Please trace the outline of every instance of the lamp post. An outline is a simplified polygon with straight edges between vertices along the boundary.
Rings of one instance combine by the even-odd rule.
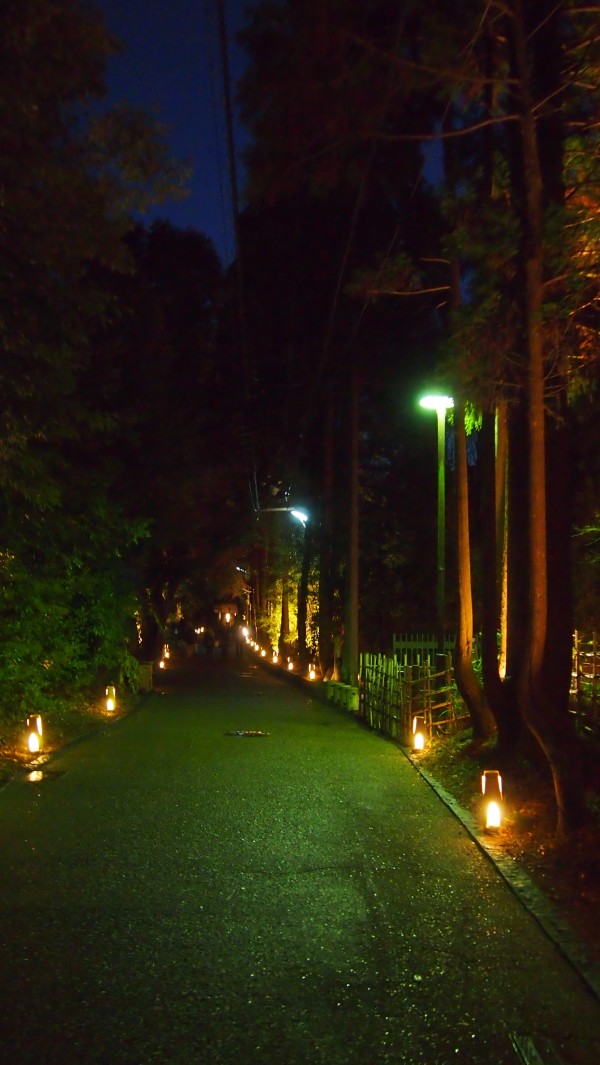
[[[436,582],[436,611],[438,631],[437,636],[439,654],[444,652],[445,578],[445,433],[446,411],[454,405],[453,399],[449,395],[436,395],[423,396],[419,402],[420,406],[428,410],[434,410],[437,415],[437,559]]]

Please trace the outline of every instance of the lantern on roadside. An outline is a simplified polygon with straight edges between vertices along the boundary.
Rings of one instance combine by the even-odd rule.
[[[316,679],[316,670],[314,664],[311,663],[309,666],[308,676],[311,681]]]
[[[503,794],[502,779],[498,770],[485,770],[482,775],[481,782],[481,788],[483,799],[483,818],[485,829],[492,832],[501,828],[503,813]]]
[[[289,671],[293,671],[294,669],[294,663],[292,659],[289,659],[288,661],[288,665],[287,667]]]
[[[114,685],[108,685],[105,692],[106,698],[106,709],[108,713],[114,712],[116,705],[116,689]]]
[[[412,747],[413,751],[422,751],[425,747],[427,735],[426,734],[426,728],[424,718],[415,715],[412,722]]]
[[[43,729],[42,723],[42,719],[40,715],[31,715],[27,717],[27,745],[30,753],[37,753],[41,750]]]

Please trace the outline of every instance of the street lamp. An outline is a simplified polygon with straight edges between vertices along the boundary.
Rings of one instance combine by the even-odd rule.
[[[287,512],[304,526],[306,525],[309,517],[307,513],[302,509],[290,506],[281,506],[279,507],[265,507],[261,508],[261,512]]]
[[[445,581],[445,433],[446,411],[454,406],[454,401],[450,396],[436,394],[423,396],[419,402],[420,406],[428,410],[434,410],[437,414],[437,461],[438,465],[437,488],[437,568],[436,591],[436,608],[438,627],[438,651],[443,654],[444,648]]]

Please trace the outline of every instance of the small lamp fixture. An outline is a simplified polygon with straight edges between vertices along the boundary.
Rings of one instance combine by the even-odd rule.
[[[485,770],[482,775],[481,782],[481,787],[483,799],[483,817],[486,830],[497,830],[501,827],[503,812],[503,794],[502,779],[498,770]]]
[[[287,667],[289,671],[293,671],[294,669],[294,663],[292,659],[289,659],[288,661],[288,665]]]
[[[426,742],[426,730],[424,718],[414,715],[412,723],[412,745],[413,751],[421,751],[424,749]]]
[[[27,717],[27,745],[30,753],[38,753],[42,745],[42,736],[43,732],[42,719],[40,715],[31,715]]]
[[[262,649],[261,650],[261,657],[266,657],[267,652],[266,651],[264,648]]]
[[[316,679],[316,671],[315,667],[313,663],[312,662],[309,666],[308,676],[311,681]]]
[[[278,660],[278,653],[275,651],[272,656],[272,660],[274,664],[277,664]]]
[[[116,690],[114,685],[110,685],[106,687],[106,709],[108,713],[114,712],[116,705]]]
[[[163,658],[161,658],[158,664],[160,669],[164,670],[165,668],[165,659]]]

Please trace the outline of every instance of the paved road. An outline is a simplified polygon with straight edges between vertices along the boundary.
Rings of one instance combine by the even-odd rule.
[[[164,678],[164,693],[153,693],[136,712],[98,736],[61,752],[39,784],[19,779],[0,792],[0,948],[1,954],[0,1039],[6,1064],[207,1065],[355,1065],[369,1063],[515,1065],[510,1032],[550,1039],[565,1062],[599,1065],[600,1007],[453,817],[395,746],[252,664],[204,658]],[[265,738],[230,735],[238,730],[264,730]]]

